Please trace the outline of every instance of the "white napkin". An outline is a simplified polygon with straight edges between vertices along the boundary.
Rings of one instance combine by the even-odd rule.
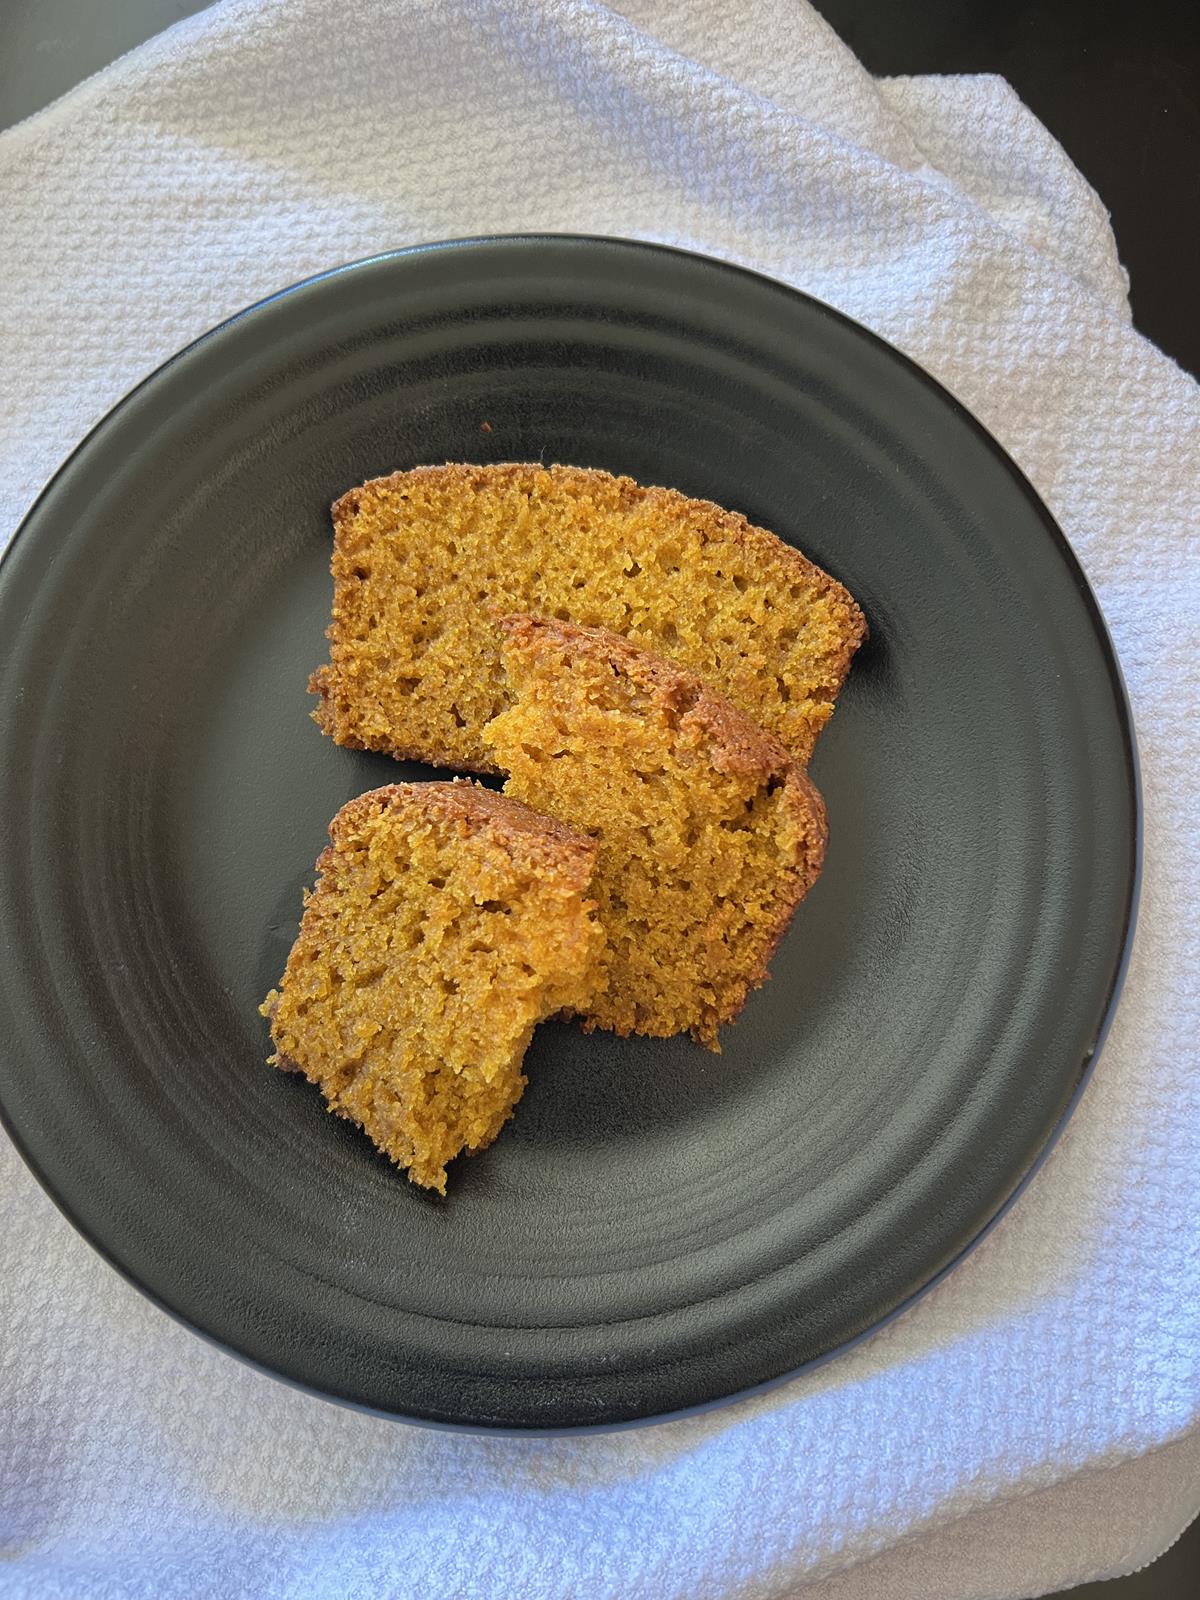
[[[621,1435],[536,1441],[450,1436],[351,1413],[284,1388],[205,1345],[146,1303],[71,1233],[6,1144],[0,1151],[3,1347],[0,1375],[0,1592],[25,1596],[502,1596],[650,1600],[807,1595],[850,1600],[1020,1597],[1147,1561],[1182,1528],[1200,1497],[1200,1232],[1198,683],[1200,408],[1195,384],[1134,332],[1105,210],[1051,138],[998,78],[873,80],[800,0],[624,0],[226,0],[137,51],[1,139],[0,525],[7,534],[67,450],[143,374],[222,317],[308,273],[410,241],[494,231],[567,230],[657,238],[731,258],[804,287],[900,345],[972,409],[1032,478],[1082,558],[1110,622],[1135,704],[1146,790],[1146,860],[1139,933],[1124,997],[1096,1076],[1061,1143],[1013,1212],[948,1279],[893,1325],[831,1364],[751,1403]]]

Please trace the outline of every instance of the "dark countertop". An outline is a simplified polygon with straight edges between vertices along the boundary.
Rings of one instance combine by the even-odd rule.
[[[816,0],[817,7],[870,69],[879,74],[996,72],[1005,77],[1060,142],[1109,207],[1122,261],[1130,273],[1136,326],[1190,371],[1200,374],[1200,316],[1196,311],[1200,272],[1200,2],[1194,0],[940,0]],[[0,128],[19,121],[152,34],[204,7],[187,0],[5,0],[0,33]],[[1165,1557],[1134,1577],[1072,1590],[1077,1600],[1190,1600],[1200,1592],[1200,1522]]]

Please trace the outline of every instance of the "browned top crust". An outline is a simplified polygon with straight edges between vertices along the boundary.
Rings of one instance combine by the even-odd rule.
[[[469,780],[391,784],[369,791],[347,802],[333,819],[328,832],[335,845],[347,839],[371,817],[389,809],[421,813],[448,823],[460,823],[467,833],[485,833],[531,856],[541,856],[558,870],[568,873],[572,888],[586,889],[592,872],[596,848],[595,841],[585,833],[538,812],[517,800]]]

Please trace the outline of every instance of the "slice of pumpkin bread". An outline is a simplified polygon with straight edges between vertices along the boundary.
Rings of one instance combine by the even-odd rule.
[[[589,1001],[571,1007],[592,1027],[659,1036],[690,1030],[697,1041],[716,1048],[718,1027],[738,1014],[750,990],[765,982],[770,957],[822,865],[827,835],[824,803],[803,771],[779,744],[691,674],[610,633],[527,616],[504,618],[502,661],[514,703],[483,730],[497,764],[509,774],[505,792],[594,836],[599,846],[593,888],[606,938],[600,961],[604,982]]]
[[[264,1003],[280,1068],[300,1071],[321,1089],[332,1111],[358,1124],[413,1182],[445,1192],[446,1163],[463,1150],[480,1150],[493,1141],[523,1092],[522,1059],[537,1021],[565,1008],[585,1006],[596,979],[601,933],[588,891],[597,847],[591,839],[475,783],[399,783],[352,799],[335,818],[280,986]]]

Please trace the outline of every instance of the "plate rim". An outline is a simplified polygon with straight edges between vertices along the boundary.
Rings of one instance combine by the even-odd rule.
[[[444,1432],[492,1437],[553,1437],[615,1433],[699,1415],[765,1394],[849,1352],[906,1313],[960,1265],[1005,1217],[1047,1161],[1087,1089],[1115,1017],[1130,964],[1139,913],[1144,853],[1144,803],[1140,756],[1132,701],[1106,617],[1077,553],[1031,480],[975,413],[918,362],[875,331],[824,300],[778,277],[704,252],[647,239],[589,233],[523,232],[472,235],[414,243],[356,258],[303,277],[244,306],[194,338],[146,373],[92,424],[46,480],[22,516],[0,557],[0,609],[4,608],[14,549],[27,538],[43,503],[100,432],[168,369],[273,303],[367,268],[439,252],[462,253],[499,246],[535,249],[546,245],[596,246],[660,257],[675,257],[771,288],[808,304],[901,364],[983,442],[1023,494],[1073,581],[1104,659],[1123,746],[1131,825],[1130,866],[1121,919],[1121,949],[1094,1038],[1084,1054],[1070,1098],[1021,1177],[979,1229],[945,1264],[882,1317],[823,1353],[768,1379],[686,1406],[617,1420],[529,1426],[449,1419],[376,1407],[278,1370],[193,1322],[134,1274],[87,1225],[39,1167],[14,1124],[0,1091],[0,1124],[30,1172],[63,1217],[112,1270],[178,1325],[246,1366],[300,1392],[356,1412]]]

